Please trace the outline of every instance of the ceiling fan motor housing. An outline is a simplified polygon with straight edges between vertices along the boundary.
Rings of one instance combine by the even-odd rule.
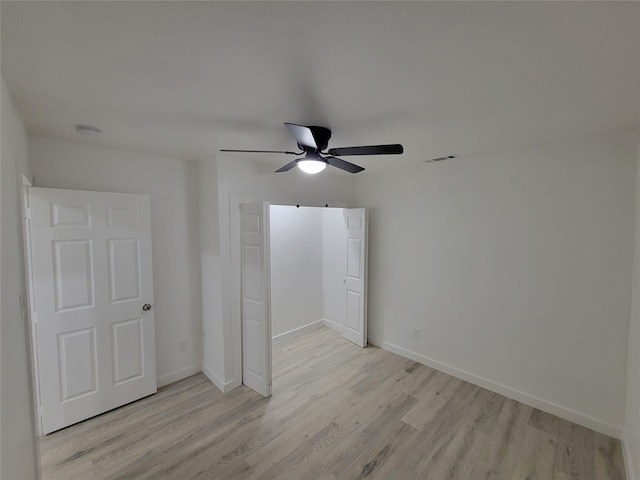
[[[313,151],[317,151],[319,152],[324,150],[327,148],[329,141],[331,137],[331,131],[327,128],[320,126],[308,126],[317,145],[317,149],[312,148],[314,147],[298,144],[299,148],[306,152]]]

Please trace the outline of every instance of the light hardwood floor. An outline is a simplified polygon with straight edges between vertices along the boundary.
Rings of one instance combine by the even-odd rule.
[[[419,479],[588,480],[625,479],[620,442],[375,347],[357,348],[331,329],[323,328],[275,344],[273,354],[274,378],[272,398],[266,399],[243,386],[223,396],[201,373],[163,388],[155,395],[40,439],[43,479],[244,479],[333,480],[370,478],[389,480]]]

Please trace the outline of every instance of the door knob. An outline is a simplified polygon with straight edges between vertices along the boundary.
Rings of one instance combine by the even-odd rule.
[[[147,304],[149,303],[145,304],[142,308],[144,312],[145,310],[145,312],[151,310],[151,304]]]

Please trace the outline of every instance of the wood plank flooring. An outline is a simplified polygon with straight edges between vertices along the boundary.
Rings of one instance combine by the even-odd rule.
[[[266,399],[243,386],[223,396],[201,373],[163,388],[152,396],[42,438],[40,443],[43,480],[125,479],[255,479],[320,480],[369,479],[398,480],[418,479],[573,480],[625,480],[620,442],[373,346],[362,349],[342,339],[336,331],[324,327],[273,345],[273,397]]]

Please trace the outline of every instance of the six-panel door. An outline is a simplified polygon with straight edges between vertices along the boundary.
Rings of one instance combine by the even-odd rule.
[[[367,282],[367,234],[366,211],[363,207],[356,209],[345,209],[343,212],[347,230],[347,259],[345,285],[346,306],[345,321],[342,333],[343,337],[362,347],[367,346],[367,319],[366,304]]]
[[[142,310],[145,304],[153,305],[150,214],[149,197],[144,195],[34,188],[30,188],[32,269],[36,318],[38,374],[42,411],[42,434],[51,432],[156,392],[154,312]]]
[[[241,262],[242,328],[242,340],[243,384],[266,397],[271,396],[271,381],[272,377],[270,301],[269,236],[268,202],[254,202],[240,205]]]

